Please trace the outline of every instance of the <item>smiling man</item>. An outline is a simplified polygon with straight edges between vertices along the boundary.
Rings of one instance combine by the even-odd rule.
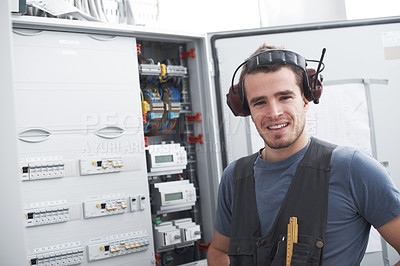
[[[268,153],[270,161],[277,161],[289,156],[307,145],[308,141],[308,136],[305,130],[305,119],[309,104],[307,100],[305,101],[300,89],[297,84],[296,78],[291,69],[284,67],[274,72],[266,73],[256,73],[247,76],[244,82],[246,88],[251,88],[246,93],[253,120],[257,129],[264,141],[266,145],[263,156]]]
[[[240,159],[230,164],[224,171],[219,189],[215,235],[208,252],[208,265],[215,265],[323,265],[359,265],[365,253],[371,225],[399,252],[400,248],[400,194],[391,181],[386,169],[370,156],[353,148],[337,146],[309,136],[305,127],[306,116],[309,106],[309,100],[316,100],[309,85],[305,59],[296,53],[270,46],[263,45],[247,60],[243,63],[237,91],[241,96],[241,107],[233,106],[233,101],[227,101],[235,115],[250,115],[265,145],[258,153]],[[288,235],[288,225],[293,216],[297,220],[298,232],[295,239]]]

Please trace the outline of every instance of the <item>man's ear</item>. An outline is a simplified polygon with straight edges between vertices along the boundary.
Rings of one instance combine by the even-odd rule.
[[[308,111],[309,107],[309,102],[306,98],[304,94],[303,93],[303,97],[301,98],[303,98],[303,102],[304,104],[303,105],[305,109],[306,113]]]

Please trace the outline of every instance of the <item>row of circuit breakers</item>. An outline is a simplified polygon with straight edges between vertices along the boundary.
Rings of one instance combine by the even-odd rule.
[[[67,222],[81,216],[75,211],[81,209],[85,219],[114,215],[123,215],[124,213],[142,211],[146,208],[146,199],[144,195],[111,194],[89,199],[83,202],[81,206],[76,206],[65,200],[25,204],[24,208],[25,226],[30,227]],[[155,215],[191,209],[195,205],[196,199],[196,191],[194,185],[187,180],[180,180],[176,181],[155,183],[151,188],[152,202],[152,210]],[[148,233],[144,230],[90,240],[90,244],[86,248],[88,262],[147,250],[151,240]],[[176,143],[168,144],[163,143],[159,145],[149,145],[146,150],[148,176],[182,173],[187,164],[187,158],[185,148]],[[161,223],[154,226],[154,240],[156,249],[185,246],[201,238],[200,226],[192,222],[191,218],[184,218]],[[73,174],[74,165],[72,161],[65,160],[61,157],[44,157],[42,158],[28,158],[20,163],[22,180],[27,181],[65,177]],[[60,245],[38,248],[28,253],[30,265],[76,265],[82,263],[84,256],[84,249],[79,241]],[[80,158],[79,163],[80,175],[89,175],[113,173],[123,171],[133,170],[141,166],[135,165],[135,159],[133,155],[111,156],[100,158]]]
[[[94,261],[102,259],[134,253],[147,250],[150,244],[150,240],[145,230],[139,231],[105,237],[100,239],[97,238],[90,243],[87,247],[88,261]],[[84,259],[84,250],[80,242],[69,243],[34,249],[29,256],[30,265],[46,266],[49,265],[74,265],[81,264]]]

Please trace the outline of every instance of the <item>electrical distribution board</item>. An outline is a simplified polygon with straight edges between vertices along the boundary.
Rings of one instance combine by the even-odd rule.
[[[216,150],[212,123],[203,123],[203,117],[213,121],[206,99],[212,99],[205,89],[206,74],[200,62],[205,56],[204,38],[200,36],[189,38],[177,35],[166,36],[149,32],[133,32],[116,28],[105,28],[99,23],[88,23],[87,27],[82,27],[81,22],[70,22],[59,24],[59,20],[45,19],[42,24],[32,19],[13,25],[15,71],[16,119],[18,138],[20,178],[23,206],[21,213],[26,233],[27,265],[146,265],[165,264],[178,265],[205,259],[207,244],[211,240],[213,229],[213,205],[209,201],[216,197],[208,180],[218,160],[218,154],[210,155],[210,150]]]

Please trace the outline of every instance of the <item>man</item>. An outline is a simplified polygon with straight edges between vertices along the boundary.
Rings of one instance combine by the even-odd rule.
[[[290,51],[279,50],[275,47],[263,45],[244,63],[239,82],[239,89],[242,93],[242,109],[248,109],[252,119],[266,146],[255,156],[233,162],[224,171],[219,189],[215,235],[208,252],[208,265],[286,265],[287,259],[288,225],[290,217],[296,217],[298,221],[298,242],[291,246],[293,254],[290,259],[292,265],[359,265],[364,255],[367,246],[370,226],[374,226],[390,245],[400,252],[400,193],[394,186],[386,170],[370,156],[353,148],[336,146],[316,139],[309,136],[305,127],[306,113],[309,107],[310,93],[308,85],[304,58]]]

